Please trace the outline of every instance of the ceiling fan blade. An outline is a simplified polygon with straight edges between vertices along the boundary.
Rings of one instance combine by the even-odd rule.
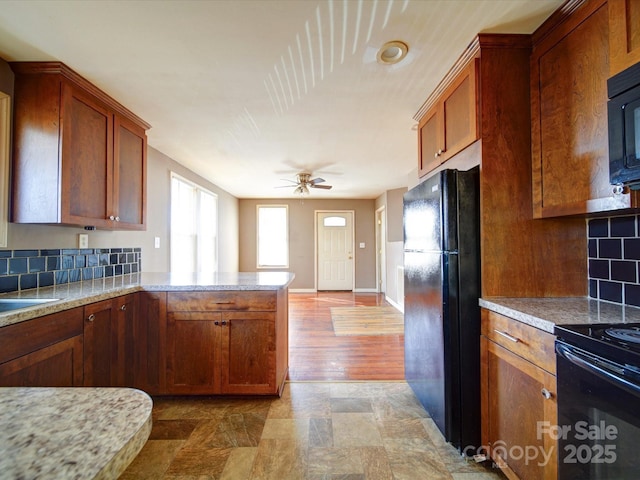
[[[292,188],[298,186],[297,184],[291,184],[293,185],[288,185],[276,186],[273,188]]]
[[[327,190],[332,188],[332,186],[330,185],[322,185],[310,184],[311,188],[327,189]]]
[[[313,185],[325,182],[325,181],[323,178],[319,177],[316,178],[308,181],[312,185]]]

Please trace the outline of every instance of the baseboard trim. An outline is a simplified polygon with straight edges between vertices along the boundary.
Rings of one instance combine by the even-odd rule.
[[[404,306],[399,304],[389,297],[385,295],[385,300],[389,303],[400,312],[404,313]]]

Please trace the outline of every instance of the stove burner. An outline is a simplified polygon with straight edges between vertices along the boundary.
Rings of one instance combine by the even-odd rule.
[[[640,328],[636,327],[629,327],[625,328],[617,327],[613,327],[605,329],[605,334],[617,340],[628,343],[633,344],[640,344]]]

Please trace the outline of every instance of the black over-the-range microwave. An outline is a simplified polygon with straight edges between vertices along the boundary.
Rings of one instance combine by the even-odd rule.
[[[609,79],[607,83],[609,100],[608,105],[609,159],[610,180],[613,185],[621,186],[625,185],[633,189],[640,189],[640,62]]]

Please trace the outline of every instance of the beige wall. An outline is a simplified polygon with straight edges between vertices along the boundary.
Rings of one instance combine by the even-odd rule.
[[[319,210],[354,210],[355,233],[354,242],[356,246],[355,253],[355,289],[361,291],[376,291],[375,242],[375,200],[327,200],[306,198],[302,203],[297,199],[239,199],[240,236],[240,271],[256,271],[257,246],[256,241],[256,224],[257,204],[285,204],[289,206],[289,226],[290,264],[288,270],[297,276],[291,286],[292,290],[315,290],[315,212]],[[358,247],[361,242],[365,243],[364,250]]]
[[[238,272],[238,202],[236,198],[182,166],[162,153],[150,147],[148,153],[147,208],[147,231],[85,231],[81,228],[41,225],[9,224],[7,249],[76,248],[78,233],[89,233],[89,248],[126,247],[142,247],[142,270],[149,272],[169,272],[170,260],[170,172],[174,171],[184,177],[201,185],[218,195],[219,219],[219,271]],[[160,248],[154,248],[154,240],[155,236],[160,237]]]

